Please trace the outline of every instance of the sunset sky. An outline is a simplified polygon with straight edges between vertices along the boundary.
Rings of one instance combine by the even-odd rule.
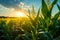
[[[0,0],[0,16],[14,16],[18,13],[15,12],[20,11],[23,9],[23,13],[24,12],[29,8],[31,9],[32,5],[34,5],[35,9],[36,12],[38,9],[39,8],[41,8],[41,0]],[[58,12],[58,9],[56,5],[55,5],[53,9],[52,15],[53,15]],[[57,4],[59,4],[60,6],[60,0],[58,0]],[[52,2],[53,0],[50,1]]]

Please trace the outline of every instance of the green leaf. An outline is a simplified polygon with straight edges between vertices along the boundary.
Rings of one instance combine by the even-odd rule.
[[[28,9],[29,17],[30,15],[30,10]]]
[[[57,2],[59,0],[54,0],[50,6],[49,5],[49,9],[50,13],[51,13],[54,6]]]
[[[57,6],[60,12],[60,7],[57,3]]]
[[[37,15],[35,19],[36,22],[39,20],[40,8],[39,9]]]
[[[51,14],[52,13],[49,13],[48,7],[46,3],[45,4],[44,0],[42,0],[42,13],[45,19],[48,18],[50,18]]]
[[[60,12],[59,12],[57,13],[56,13],[53,19],[56,21],[58,18],[60,14]]]
[[[32,4],[32,14],[35,14],[34,6]]]
[[[52,35],[51,37],[50,33],[46,32],[39,32],[39,39],[42,40],[53,40]]]
[[[54,0],[52,4],[54,6],[57,2],[59,0]]]
[[[39,8],[36,18],[38,18],[40,13],[40,8]]]
[[[47,5],[49,5],[50,4],[50,0],[46,0]]]

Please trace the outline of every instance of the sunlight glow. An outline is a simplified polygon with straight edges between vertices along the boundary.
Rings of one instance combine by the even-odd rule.
[[[17,12],[17,17],[25,17],[26,15],[22,12]]]

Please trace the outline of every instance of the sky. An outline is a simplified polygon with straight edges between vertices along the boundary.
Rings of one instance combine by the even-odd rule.
[[[12,16],[16,15],[15,11],[18,11],[19,9],[19,11],[23,9],[23,10],[27,10],[28,8],[32,9],[31,8],[33,4],[36,12],[38,9],[39,8],[41,8],[41,0],[0,0],[0,16]],[[58,9],[56,5],[55,5],[52,11],[52,15],[55,15],[58,11]],[[59,4],[60,6],[60,0],[58,0],[57,4]],[[49,0],[52,2],[54,0]]]

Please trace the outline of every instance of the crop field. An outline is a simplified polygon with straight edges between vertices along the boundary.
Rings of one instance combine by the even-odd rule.
[[[28,17],[7,17],[5,18],[1,17],[0,20],[0,40],[60,40],[60,7],[57,3],[57,7],[59,11],[53,16],[52,15],[52,10],[54,6],[57,2],[59,0],[54,0],[49,6],[48,2],[46,5],[46,2],[43,0],[42,1],[42,8],[41,9],[39,8],[37,12],[37,15],[34,8],[34,6],[32,6],[32,10],[28,9],[28,14],[30,15],[25,15]]]

